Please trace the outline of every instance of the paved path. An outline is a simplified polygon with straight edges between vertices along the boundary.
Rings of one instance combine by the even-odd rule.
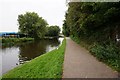
[[[112,70],[112,69],[101,62],[99,62],[96,58],[91,55],[90,54],[87,50],[82,47],[81,47],[70,39],[68,38],[65,40],[67,41],[65,55],[64,63],[63,74],[63,78],[116,78],[118,77],[118,73]]]

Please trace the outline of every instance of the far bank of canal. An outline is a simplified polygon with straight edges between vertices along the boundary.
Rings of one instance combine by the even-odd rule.
[[[24,63],[25,62],[35,58],[36,57],[40,56],[41,55],[54,49],[58,48],[61,43],[63,39],[64,38],[58,38],[56,39],[47,39],[38,41],[34,41],[30,43],[23,44],[18,46],[6,47],[4,47],[0,48],[0,56],[2,53],[2,74],[3,74],[14,68],[19,65]]]

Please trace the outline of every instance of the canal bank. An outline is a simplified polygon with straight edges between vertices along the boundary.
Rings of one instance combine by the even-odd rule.
[[[64,39],[61,46],[59,48],[47,53],[40,56],[32,60],[31,61],[20,66],[15,68],[7,73],[8,74],[3,75],[3,78],[61,78],[62,76],[62,68],[64,57],[64,53],[66,44],[66,40]]]
[[[42,39],[38,41],[31,41],[19,43],[19,44],[20,45],[16,44],[12,46],[13,45],[9,46],[11,45],[2,46],[0,49],[1,52],[0,53],[2,57],[2,74],[4,74],[11,70],[12,69],[18,66],[19,65],[24,64],[24,63],[29,61],[41,55],[51,51],[59,47],[62,42],[64,38],[55,38],[53,39]]]
[[[11,46],[18,45],[22,43],[33,41],[34,41],[34,38],[1,38],[0,40],[2,43],[2,47],[7,46]]]

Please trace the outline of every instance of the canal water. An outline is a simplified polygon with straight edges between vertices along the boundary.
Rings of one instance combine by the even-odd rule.
[[[2,73],[0,74],[3,74],[14,68],[19,65],[24,63],[35,58],[36,57],[37,57],[45,53],[55,49],[59,47],[59,46],[62,42],[63,38],[60,38],[56,39],[47,39],[38,41],[34,41],[29,43],[24,43],[23,45],[23,43],[20,45],[8,47],[9,46],[4,47],[3,45],[0,49],[0,56],[2,56],[2,66],[0,68],[2,67]]]

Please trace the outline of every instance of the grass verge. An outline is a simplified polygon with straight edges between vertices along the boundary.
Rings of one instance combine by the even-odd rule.
[[[62,69],[64,58],[64,53],[66,44],[66,40],[64,39],[61,46],[59,48],[45,54],[42,54],[44,55],[38,57],[34,59],[29,62],[15,68],[7,73],[8,74],[3,75],[3,80],[7,78],[61,78],[62,76]]]

